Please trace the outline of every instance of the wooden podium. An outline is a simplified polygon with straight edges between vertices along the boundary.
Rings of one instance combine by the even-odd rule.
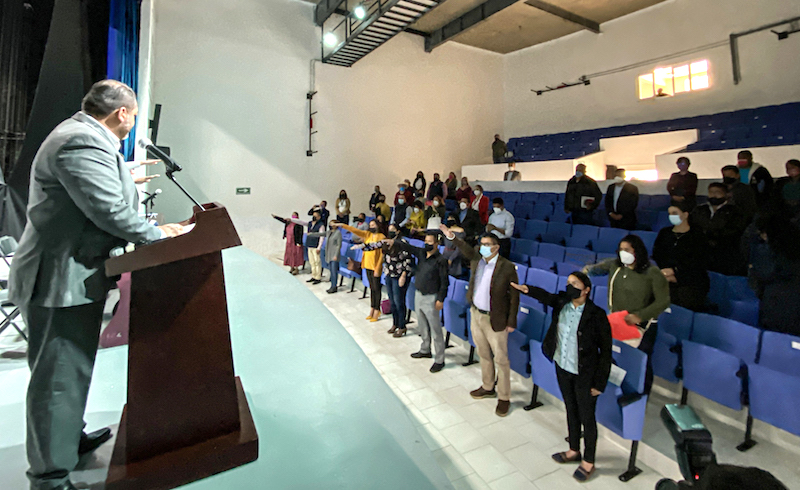
[[[242,244],[225,208],[217,203],[204,204],[205,211],[195,206],[193,217],[185,223],[196,225],[189,233],[141,247],[132,252],[105,261],[107,277],[131,271],[131,289],[127,403],[123,411],[106,483],[107,490],[170,489],[256,460],[258,456],[258,437],[240,380],[234,375],[221,250]]]

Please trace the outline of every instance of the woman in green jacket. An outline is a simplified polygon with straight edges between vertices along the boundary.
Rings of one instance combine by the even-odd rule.
[[[661,270],[650,262],[647,249],[641,238],[635,235],[627,235],[619,243],[617,258],[612,258],[591,266],[587,266],[583,271],[591,275],[609,275],[609,294],[608,301],[611,312],[628,311],[624,321],[629,325],[635,325],[644,330],[639,349],[647,354],[648,362],[645,386],[645,393],[649,393],[653,375],[650,357],[652,353],[657,333],[657,318],[670,305],[669,284]]]

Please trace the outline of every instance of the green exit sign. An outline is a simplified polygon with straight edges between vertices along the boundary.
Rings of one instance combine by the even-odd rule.
[[[250,195],[251,193],[251,188],[249,187],[238,187],[240,188],[236,188],[236,195]]]

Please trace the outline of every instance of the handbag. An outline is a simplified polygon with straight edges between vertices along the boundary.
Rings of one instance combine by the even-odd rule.
[[[389,299],[383,299],[380,304],[381,308],[381,312],[384,314],[390,314],[391,312],[391,303]]]
[[[361,263],[360,261],[356,261],[351,258],[348,258],[348,262],[347,269],[354,272],[361,275],[362,271]]]

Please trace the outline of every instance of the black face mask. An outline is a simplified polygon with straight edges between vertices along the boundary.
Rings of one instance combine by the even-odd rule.
[[[388,231],[388,237],[392,239],[396,237],[397,236],[397,232],[395,231]]]
[[[713,197],[714,198],[709,198],[708,201],[712,206],[718,206],[724,203],[726,200],[725,198]]]
[[[447,224],[448,227],[452,227],[456,225],[456,221],[454,220],[449,220],[448,219]]]
[[[571,301],[577,299],[581,296],[582,292],[581,290],[577,288],[570,284],[566,285],[566,289],[565,293],[567,298]]]
[[[371,227],[370,229],[369,227],[369,232],[372,233],[377,233],[378,231],[379,230],[375,227]]]
[[[425,246],[425,250],[426,252],[430,252],[434,250],[435,249],[435,245],[426,243]]]

